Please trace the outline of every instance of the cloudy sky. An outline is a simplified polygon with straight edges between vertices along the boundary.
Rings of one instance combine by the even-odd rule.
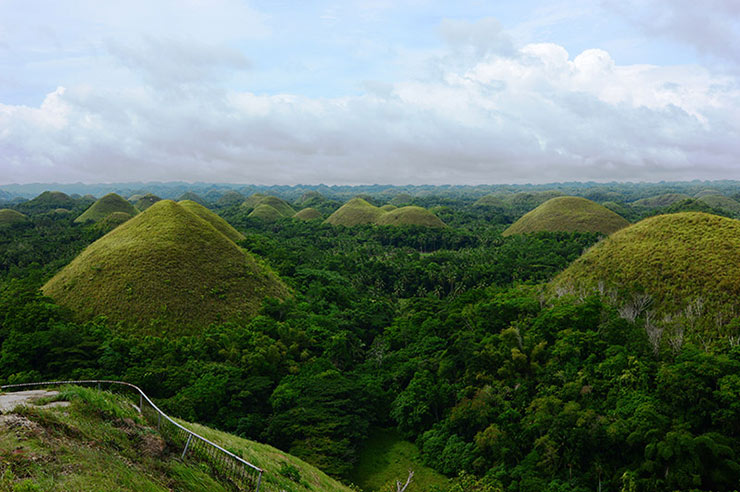
[[[0,184],[33,182],[196,181],[271,184],[421,184],[536,183],[560,181],[644,181],[702,179],[740,179],[740,0],[521,0],[516,2],[484,0],[125,0],[0,0]]]

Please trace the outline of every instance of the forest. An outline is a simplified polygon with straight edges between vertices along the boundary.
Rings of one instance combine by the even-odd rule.
[[[239,204],[211,202],[207,204],[245,237],[237,244],[263,260],[293,292],[286,299],[266,298],[255,317],[212,322],[199,333],[176,337],[160,335],[156,318],[136,333],[103,316],[84,321],[39,291],[46,281],[107,230],[73,220],[92,203],[76,197],[67,214],[39,208],[21,200],[5,205],[28,215],[28,221],[0,227],[0,382],[101,378],[124,380],[142,387],[167,413],[284,449],[348,484],[367,441],[380,429],[393,429],[418,447],[423,464],[450,479],[448,483],[415,490],[499,492],[736,490],[740,479],[740,348],[733,337],[688,336],[679,343],[656,343],[651,337],[651,318],[642,311],[630,316],[601,291],[552,297],[546,284],[604,237],[595,232],[541,232],[503,236],[506,227],[537,205],[531,199],[484,205],[476,202],[487,190],[429,189],[408,191],[407,203],[431,209],[448,227],[358,225],[348,227],[284,218],[271,222],[250,216]],[[569,192],[597,200],[632,223],[656,214],[697,211],[735,218],[735,212],[690,197],[655,206],[629,204],[661,193],[700,192],[705,184],[614,188],[570,185]],[[322,188],[328,199],[315,205],[325,217],[349,198]],[[354,190],[381,206],[390,191]],[[735,186],[716,182],[712,187],[731,197]],[[733,334],[740,326],[739,316],[724,323]]]

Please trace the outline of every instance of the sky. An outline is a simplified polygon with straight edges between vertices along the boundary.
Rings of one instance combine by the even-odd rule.
[[[0,0],[0,183],[73,182],[191,181],[271,184],[470,184],[740,179],[740,1],[734,0],[498,0],[271,0]]]

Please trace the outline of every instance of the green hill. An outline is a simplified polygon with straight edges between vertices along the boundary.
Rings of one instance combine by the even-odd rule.
[[[245,199],[241,206],[244,208],[253,209],[257,207],[261,201],[269,195],[261,193],[254,193]]]
[[[55,191],[45,191],[34,198],[19,205],[20,209],[25,212],[36,213],[42,213],[51,212],[57,209],[72,209],[78,205],[78,201],[72,198],[63,192]]]
[[[375,223],[379,217],[385,213],[384,211],[361,198],[353,198],[329,216],[325,222],[334,225],[353,226],[363,224],[368,224]]]
[[[21,213],[11,209],[0,209],[0,227],[10,226],[14,224],[27,222],[29,220],[27,216]]]
[[[294,215],[293,217],[297,219],[306,221],[320,219],[322,214],[315,209],[310,207],[301,210]]]
[[[253,315],[267,296],[285,298],[289,291],[276,276],[209,223],[187,209],[170,200],[163,200],[116,228],[92,244],[44,285],[43,292],[60,304],[69,308],[82,320],[101,315],[140,330],[154,329],[174,334],[192,333],[214,321],[240,315]]]
[[[114,212],[121,212],[132,216],[138,213],[134,206],[125,199],[114,193],[110,193],[99,199],[94,203],[82,214],[76,218],[74,222],[78,223],[93,222],[98,222]]]
[[[143,211],[147,209],[155,203],[156,203],[162,199],[154,194],[149,193],[139,197],[134,203],[135,206],[138,210]]]
[[[177,200],[179,202],[187,201],[191,201],[205,206],[206,202],[201,196],[193,192],[189,191],[179,196]]]
[[[234,190],[228,190],[219,197],[216,203],[219,207],[233,206],[238,205],[244,202],[245,198],[242,194]]]
[[[502,199],[505,205],[513,210],[516,216],[520,216],[527,212],[532,210],[538,206],[553,198],[562,196],[562,193],[552,190],[543,190],[545,191],[525,192],[520,192],[505,196]]]
[[[652,299],[651,308],[659,313],[675,313],[701,297],[706,308],[729,310],[737,307],[740,296],[740,221],[706,213],[687,212],[654,216],[614,233],[588,251],[554,279],[550,288],[554,291],[592,291],[598,288],[614,289],[623,301],[638,293],[648,294]]]
[[[320,192],[316,191],[308,191],[303,193],[296,203],[301,206],[311,206],[322,202],[326,200],[326,199]]]
[[[274,222],[285,217],[277,209],[269,205],[265,204],[260,204],[249,213],[248,217],[255,218],[262,220],[266,222]]]
[[[244,239],[244,235],[239,232],[235,229],[225,220],[221,217],[197,202],[188,200],[178,202],[178,204],[211,224],[217,230],[233,241],[238,242]]]
[[[669,206],[674,204],[692,198],[688,195],[679,193],[670,193],[657,196],[645,198],[632,202],[631,205],[636,207],[651,208],[659,208]]]
[[[113,212],[107,216],[96,223],[95,226],[97,229],[105,233],[110,231],[132,218],[135,216],[124,212]]]
[[[397,206],[402,206],[410,204],[414,198],[412,195],[405,193],[400,193],[395,196],[390,200],[390,204]]]
[[[67,386],[49,399],[70,402],[66,407],[36,406],[18,407],[15,412],[0,416],[0,491],[32,491],[181,492],[234,492],[236,487],[215,472],[212,464],[197,460],[191,453],[185,460],[180,459],[181,447],[167,445],[155,427],[143,419],[127,399],[121,396],[86,388]],[[348,488],[301,460],[272,447],[194,424],[180,423],[263,469],[262,489],[266,492],[284,491],[299,492],[351,492]]]
[[[396,210],[398,207],[394,205],[390,204],[385,204],[380,207],[380,209],[386,212],[393,211],[391,210]]]
[[[381,225],[390,225],[394,226],[409,225],[416,225],[428,227],[446,227],[446,224],[431,212],[421,207],[415,206],[405,206],[385,213],[376,219],[376,224]]]
[[[491,194],[489,194],[482,197],[472,204],[475,207],[487,207],[499,209],[503,209],[506,208],[506,205],[501,197]]]
[[[737,201],[723,195],[703,195],[697,199],[697,200],[711,207],[728,213],[734,216],[740,216],[740,202]]]
[[[628,225],[626,220],[605,207],[584,198],[576,197],[557,197],[549,200],[523,216],[502,233],[506,236],[544,231],[555,232],[559,231],[572,232],[596,232],[608,235]]]
[[[291,217],[295,214],[295,210],[285,201],[279,198],[274,196],[255,193],[248,198],[241,206],[245,208],[252,208],[255,210],[262,205],[271,207],[277,211],[280,217]],[[277,220],[275,219],[267,219],[267,217],[273,215],[271,211],[264,210],[255,216],[262,218],[265,220]]]
[[[721,191],[714,189],[708,188],[710,189],[704,189],[694,194],[694,198],[700,198],[705,196],[714,195],[718,195],[722,196],[723,195]]]

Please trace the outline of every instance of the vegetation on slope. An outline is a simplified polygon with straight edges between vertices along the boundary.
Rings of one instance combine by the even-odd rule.
[[[705,194],[698,198],[699,201],[704,203],[715,209],[718,209],[730,214],[735,217],[740,216],[740,202],[728,197],[721,195],[713,195]]]
[[[386,212],[378,217],[375,222],[378,225],[389,225],[393,226],[410,225],[429,227],[446,227],[446,224],[431,212],[421,207],[415,206],[406,206]]]
[[[151,193],[147,193],[136,200],[134,202],[135,207],[139,210],[142,211],[146,210],[154,204],[161,200],[161,198]]]
[[[557,197],[549,200],[523,216],[503,232],[504,236],[544,231],[555,232],[559,231],[568,232],[596,232],[608,235],[628,225],[626,220],[605,207],[584,198],[576,197]]]
[[[114,212],[121,212],[132,216],[137,214],[138,212],[132,204],[117,194],[113,193],[109,193],[99,199],[94,203],[82,214],[75,219],[76,223],[98,222]]]
[[[245,199],[245,196],[238,192],[234,190],[228,190],[219,197],[216,203],[219,207],[224,207],[237,205],[243,203]]]
[[[380,207],[380,209],[386,212],[392,211],[397,209],[398,207],[394,205],[390,204],[385,204]]]
[[[55,191],[45,191],[33,199],[18,205],[18,209],[31,214],[38,213],[44,213],[53,211],[62,208],[70,210],[76,207],[80,204],[87,204],[88,200],[75,200],[63,192]]]
[[[109,232],[120,225],[127,221],[134,216],[130,214],[123,212],[113,212],[108,215],[97,223],[95,228],[103,233]]]
[[[244,235],[239,232],[235,229],[226,221],[218,215],[197,202],[189,200],[179,201],[178,204],[187,210],[196,215],[210,224],[217,230],[233,241],[238,242],[244,239]]]
[[[17,412],[0,417],[0,490],[25,491],[135,491],[232,491],[236,488],[226,480],[218,478],[218,472],[208,463],[180,459],[181,449],[168,446],[162,439],[156,429],[144,421],[128,400],[110,393],[77,387],[63,387],[55,400],[70,401],[70,406],[63,408],[19,408]],[[186,426],[264,469],[263,490],[290,490],[296,492],[350,492],[348,488],[304,462],[272,447],[198,425],[180,422]]]
[[[265,222],[274,222],[285,217],[282,213],[275,208],[267,204],[259,204],[249,213],[248,217],[253,218],[259,219]]]
[[[188,333],[211,322],[241,314],[254,314],[265,297],[286,297],[287,289],[277,277],[206,221],[174,202],[167,200],[157,203],[137,216],[113,230],[87,248],[43,286],[44,293],[70,309],[82,320],[102,315],[145,329],[151,323],[151,329],[164,329],[176,334]]]
[[[188,191],[179,196],[177,200],[178,202],[191,201],[203,206],[206,204],[206,201],[199,195],[191,191]]]
[[[634,201],[631,205],[636,207],[651,208],[657,208],[669,206],[674,204],[691,198],[689,195],[681,193],[669,193],[641,199]]]
[[[328,217],[325,222],[332,225],[353,226],[364,224],[371,224],[376,222],[379,217],[385,213],[384,211],[361,198],[353,198]]]
[[[0,227],[10,226],[14,224],[27,222],[29,218],[25,215],[15,210],[9,209],[0,209]]]
[[[320,219],[322,217],[320,213],[315,208],[309,207],[301,210],[294,215],[294,218],[305,221],[312,220]]]
[[[649,308],[661,314],[675,314],[700,299],[701,310],[716,315],[718,310],[729,311],[738,306],[740,295],[740,221],[705,213],[688,212],[651,217],[615,233],[588,251],[555,279],[551,288],[568,291],[595,290],[600,284],[606,289],[614,289],[623,301],[637,294],[647,294],[652,300]]]

